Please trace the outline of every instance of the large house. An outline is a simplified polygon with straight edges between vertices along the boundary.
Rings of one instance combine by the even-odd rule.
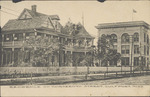
[[[99,37],[100,37],[104,35],[111,35],[111,36],[114,41],[114,49],[116,49],[118,53],[122,54],[121,55],[121,61],[119,62],[113,62],[117,64],[114,64],[117,66],[148,66],[149,62],[149,45],[150,47],[149,39],[150,27],[146,22],[142,21],[133,21],[129,22],[125,22],[109,23],[98,24],[96,27],[98,30]],[[113,63],[109,65],[114,65]]]
[[[59,21],[60,19],[58,15],[48,15],[37,12],[36,5],[32,5],[31,10],[25,8],[17,19],[13,19],[8,21],[2,28],[1,37],[0,35],[1,43],[1,49],[0,62],[1,66],[19,66],[19,65],[30,61],[30,52],[25,46],[24,48],[24,44],[27,38],[28,38],[32,35],[37,36],[47,37],[51,39],[57,39],[60,43],[65,45],[63,50],[60,54],[56,54],[48,57],[50,66],[73,66],[76,64],[72,64],[75,56],[81,56],[82,54],[86,54],[90,52],[91,51],[94,39],[86,30],[82,24],[78,23],[79,24],[74,24],[70,22],[69,22],[63,27],[60,23]],[[52,61],[54,62],[52,64],[51,60]]]

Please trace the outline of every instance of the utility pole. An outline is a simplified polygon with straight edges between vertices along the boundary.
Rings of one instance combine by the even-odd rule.
[[[84,27],[84,13],[82,11],[82,24]]]
[[[133,67],[132,59],[133,61],[132,56],[133,58],[133,35],[130,35],[130,39],[131,43],[130,41],[131,45],[131,56],[130,54],[131,59],[130,64],[131,68],[130,69],[130,73],[132,73],[134,68]]]

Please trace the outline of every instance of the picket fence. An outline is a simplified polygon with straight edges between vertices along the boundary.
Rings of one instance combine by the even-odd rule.
[[[80,74],[90,72],[88,73],[93,73],[108,72],[106,71],[110,72],[125,71],[129,71],[132,69],[129,67],[121,67],[123,68],[119,67],[1,67],[0,70],[0,74],[12,74],[16,73],[19,74],[17,73],[21,74],[34,73],[41,74],[46,73],[50,74],[52,73],[67,74],[71,74],[78,73]]]

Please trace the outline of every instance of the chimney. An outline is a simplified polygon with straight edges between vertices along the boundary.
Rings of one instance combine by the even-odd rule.
[[[36,12],[36,5],[32,5],[31,7],[33,12]]]

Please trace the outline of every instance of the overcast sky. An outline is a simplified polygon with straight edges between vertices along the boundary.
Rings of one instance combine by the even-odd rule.
[[[138,12],[133,14],[134,21],[139,21],[141,20],[146,22],[150,24],[150,1],[107,1],[103,3],[102,3],[95,1],[42,1],[35,1],[37,2],[31,1],[24,1],[17,3],[13,3],[10,1],[2,1],[0,2],[2,7],[1,10],[14,14],[15,15],[8,14],[1,11],[1,26],[3,27],[4,24],[10,19],[16,19],[23,10],[24,8],[31,9],[31,5],[37,5],[37,11],[46,14],[51,15],[55,14],[59,15],[61,24],[64,25],[69,19],[69,17],[71,21],[75,23],[81,22],[82,24],[82,14],[83,12],[84,20],[84,25],[86,29],[91,35],[96,37],[97,35],[97,28],[96,30],[95,26],[101,23],[123,22],[132,21],[132,15],[133,9],[137,11]],[[10,9],[12,10],[7,10]],[[13,16],[16,15],[18,16]]]

